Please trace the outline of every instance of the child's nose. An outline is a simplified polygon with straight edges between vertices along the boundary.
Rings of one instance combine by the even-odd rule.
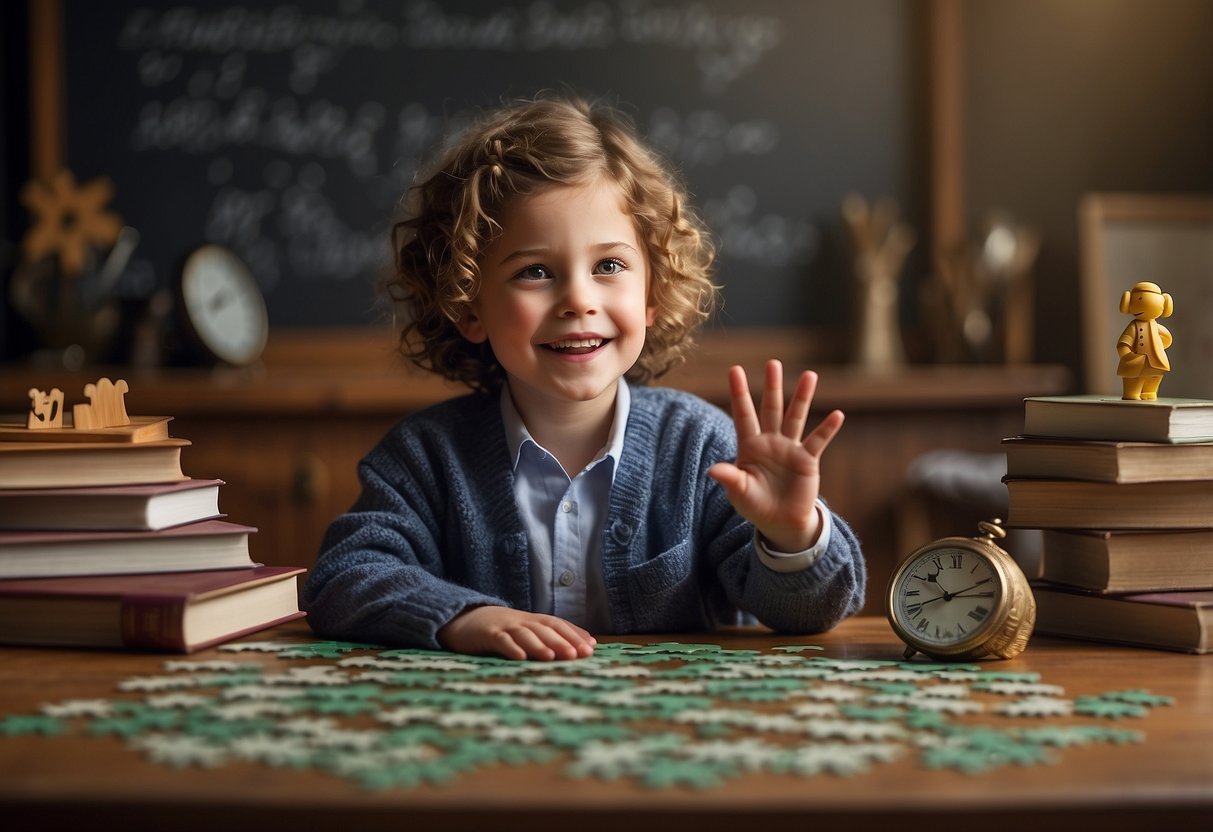
[[[593,280],[585,277],[572,277],[565,282],[565,288],[560,309],[561,317],[577,317],[596,313],[597,303]]]

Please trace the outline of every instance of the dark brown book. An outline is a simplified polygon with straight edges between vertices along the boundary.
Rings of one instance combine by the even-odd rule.
[[[1104,593],[1147,592],[1151,591],[1213,589],[1213,529],[1152,531],[1047,530],[1043,532],[1041,577],[1048,581]]]
[[[191,444],[187,439],[172,438],[163,440],[135,443],[0,442],[0,488],[47,488],[167,482],[186,479],[181,464],[181,449]]]
[[[1054,479],[1009,479],[1005,479],[1009,500],[1007,525],[1015,528],[1124,529],[1185,529],[1213,527],[1213,481],[1176,481],[1140,483],[1115,483]]]
[[[192,571],[212,569],[248,568],[254,565],[249,555],[248,538],[255,528],[219,520],[207,520],[157,531],[0,531],[0,578],[20,578]]]
[[[1213,627],[1213,591],[1170,592],[1109,596],[1079,593],[1055,587],[1037,586],[1034,590],[1037,607],[1035,633],[1194,653],[1207,653],[1213,650],[1210,634]]]
[[[0,489],[0,529],[19,530],[156,530],[219,517],[218,495],[222,480],[187,479],[172,483],[33,489]]]
[[[1165,443],[1046,439],[1011,437],[1003,440],[1001,446],[1007,457],[1007,476],[1014,478],[1065,478],[1111,482],[1141,482],[1191,480],[1213,480],[1213,443],[1169,444]]]
[[[298,606],[298,576],[306,570],[297,567],[261,567],[252,569],[118,576],[0,581],[0,642],[14,644],[89,647],[115,647],[190,652],[303,616]]]

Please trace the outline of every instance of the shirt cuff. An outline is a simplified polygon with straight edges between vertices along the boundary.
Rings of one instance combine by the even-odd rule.
[[[760,534],[755,530],[754,537],[755,549],[760,562],[774,571],[784,573],[798,572],[810,567],[827,548],[831,539],[832,526],[831,511],[819,500],[814,504],[821,524],[817,543],[808,549],[797,553],[785,553],[772,550],[763,541]]]

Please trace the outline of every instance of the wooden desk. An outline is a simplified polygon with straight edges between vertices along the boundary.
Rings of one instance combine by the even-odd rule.
[[[355,464],[399,417],[464,391],[406,365],[393,351],[392,334],[380,330],[275,332],[259,371],[150,370],[95,368],[75,373],[20,367],[0,368],[0,413],[27,409],[29,388],[62,388],[69,404],[80,401],[84,384],[102,375],[129,379],[128,412],[174,416],[172,434],[192,440],[182,457],[187,475],[224,479],[219,505],[233,520],[259,527],[250,544],[254,558],[270,565],[311,565],[329,521],[352,504],[359,491]],[[818,358],[825,351],[802,330],[766,329],[705,332],[690,360],[659,383],[689,391],[728,409],[727,367],[740,362],[759,385],[765,358],[782,357],[792,384],[799,369],[813,367],[822,374],[814,413],[843,408],[848,420],[823,461],[823,496],[855,529],[864,546],[871,576],[867,612],[883,615],[883,591],[894,566],[905,553],[896,542],[895,514],[908,465],[923,452],[941,448],[996,453],[1000,438],[1020,432],[1024,396],[1066,393],[1070,375],[1060,366],[916,366],[876,375]],[[972,534],[974,526],[967,516],[948,534]]]
[[[607,830],[686,829],[738,832],[753,829],[964,829],[973,830],[1125,829],[1208,830],[1213,827],[1213,658],[1069,642],[1038,637],[1016,661],[987,663],[987,669],[1038,672],[1043,682],[1063,686],[1068,697],[1138,687],[1175,698],[1174,706],[1155,708],[1146,718],[1121,720],[1114,726],[1144,731],[1144,744],[1062,748],[1059,764],[1004,768],[981,776],[926,769],[910,755],[853,778],[746,775],[710,791],[648,790],[627,783],[568,779],[553,765],[470,774],[449,786],[370,792],[326,774],[241,764],[212,769],[178,769],[150,764],[109,737],[0,738],[0,813],[6,829],[63,828],[289,830],[532,830],[545,829]],[[0,714],[35,712],[40,703],[112,696],[119,679],[161,672],[166,656],[5,648],[0,649]],[[823,646],[830,657],[899,659],[901,650],[883,619],[860,618],[803,642]],[[796,640],[759,633],[720,633],[678,640],[709,642],[731,648],[761,648]],[[296,622],[253,638],[311,640],[305,625]],[[281,662],[263,654],[241,653],[240,661]],[[212,650],[190,658],[232,658],[233,654]]]

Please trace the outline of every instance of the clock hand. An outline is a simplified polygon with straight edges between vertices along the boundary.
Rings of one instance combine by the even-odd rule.
[[[980,593],[976,595],[967,595],[965,594],[988,582],[992,579],[986,578],[966,588],[956,592],[950,592],[945,589],[936,580],[936,584],[944,594],[922,602],[921,607],[938,600],[950,601],[954,598],[961,597],[975,597],[992,596],[992,591],[987,593]]]
[[[949,594],[953,597],[961,595],[984,584],[989,583],[990,578],[986,578],[960,591]]]

